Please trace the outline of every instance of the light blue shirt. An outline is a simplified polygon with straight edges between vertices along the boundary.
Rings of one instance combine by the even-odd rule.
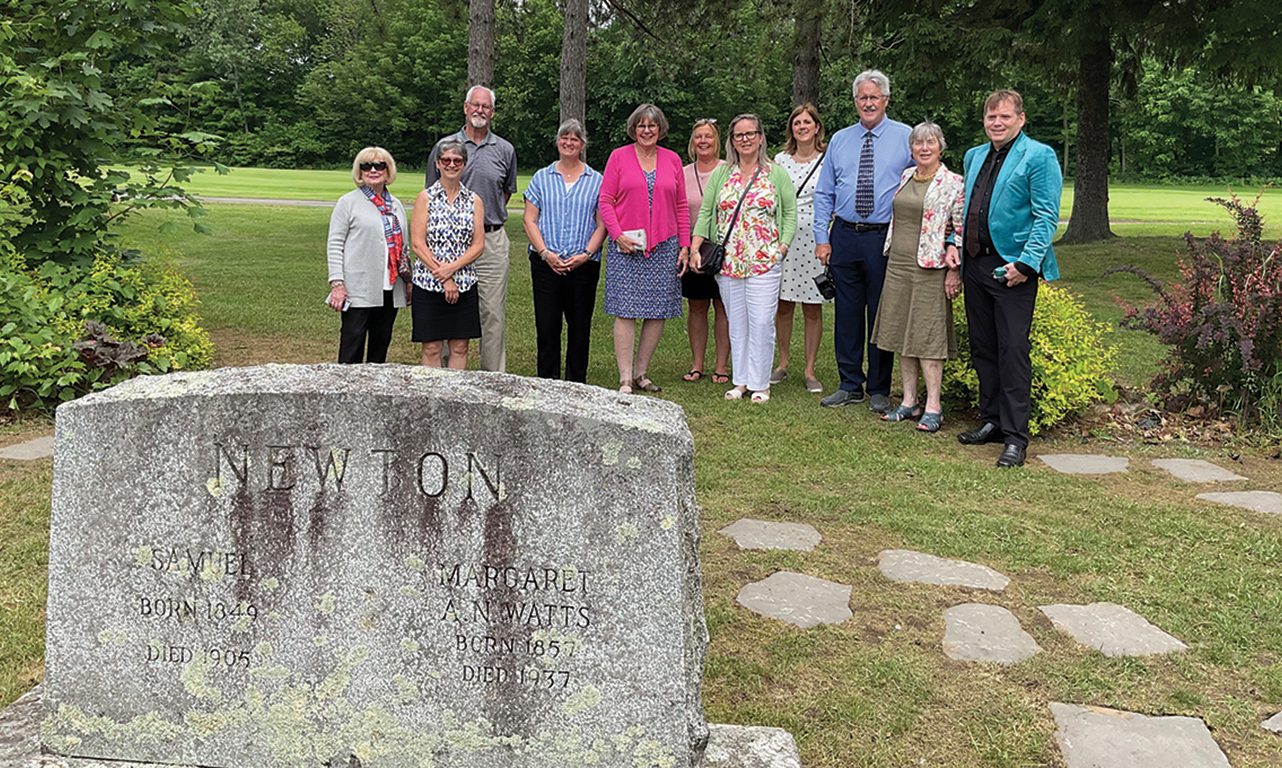
[[[586,251],[590,239],[597,226],[596,215],[599,196],[603,178],[601,174],[585,164],[583,172],[575,183],[567,188],[564,176],[557,170],[555,162],[535,173],[524,194],[527,201],[539,210],[538,229],[544,240],[545,247],[555,253],[566,256]],[[590,254],[592,260],[600,260],[599,250]]]
[[[828,244],[830,227],[834,215],[849,222],[884,224],[890,221],[893,201],[903,170],[914,165],[909,146],[910,127],[903,123],[885,117],[870,131],[860,122],[836,132],[830,141],[814,194],[814,231],[816,244]],[[859,217],[855,211],[855,193],[864,138],[869,133],[873,134],[874,173],[874,210],[869,217]]]

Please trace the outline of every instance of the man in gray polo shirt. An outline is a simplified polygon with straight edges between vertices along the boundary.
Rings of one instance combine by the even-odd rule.
[[[508,278],[510,242],[504,229],[507,213],[507,202],[517,189],[517,163],[514,145],[490,131],[495,102],[493,90],[475,84],[467,90],[464,106],[465,124],[458,133],[441,139],[430,153],[427,166],[425,186],[431,186],[437,179],[436,159],[441,142],[452,140],[463,142],[467,152],[467,164],[461,179],[463,184],[479,196],[484,205],[485,249],[475,263],[482,335],[480,341],[480,366],[483,370],[504,372],[506,368],[505,339],[505,303]]]

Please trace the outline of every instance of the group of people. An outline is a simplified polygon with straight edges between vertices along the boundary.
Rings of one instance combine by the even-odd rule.
[[[928,121],[911,127],[887,117],[891,85],[884,73],[871,69],[856,76],[852,90],[860,120],[827,140],[815,105],[801,104],[789,116],[783,150],[770,158],[765,127],[755,114],[738,114],[721,130],[715,118],[695,121],[687,147],[688,163],[661,144],[670,126],[660,107],[642,103],[627,119],[629,143],[612,151],[601,173],[584,162],[589,137],[579,120],[566,120],[555,133],[557,160],[536,172],[525,190],[523,224],[528,240],[537,337],[537,375],[559,379],[565,328],[564,378],[586,381],[590,326],[605,255],[605,311],[614,317],[613,342],[621,393],[661,391],[648,370],[667,319],[681,317],[684,297],[692,364],[682,380],[729,384],[725,399],[767,403],[771,387],[788,378],[795,306],[801,303],[804,321],[802,384],[812,393],[824,391],[815,373],[825,302],[834,301],[834,341],[840,384],[819,402],[830,409],[864,401],[887,422],[913,421],[923,433],[940,430],[943,364],[956,355],[952,300],[964,292],[972,358],[980,378],[980,427],[957,435],[962,444],[1004,443],[998,466],[1021,466],[1027,449],[1031,380],[1029,332],[1039,280],[1059,277],[1052,246],[1062,182],[1054,150],[1025,136],[1022,98],[1016,91],[997,90],[984,101],[984,127],[990,141],[966,152],[962,176],[941,162],[947,143],[940,127]],[[494,93],[476,85],[465,94],[463,130],[438,142],[430,153],[426,181],[408,221],[402,204],[387,191],[397,172],[391,155],[379,147],[364,148],[352,163],[356,190],[341,198],[331,218],[328,253],[331,308],[343,312],[339,362],[384,362],[397,307],[413,306],[413,340],[422,343],[422,364],[465,368],[471,339],[479,338],[482,369],[504,371],[504,315],[510,244],[504,229],[507,203],[516,191],[516,157],[512,145],[493,133]],[[893,406],[890,396],[894,355],[899,355],[903,398]],[[706,371],[709,328],[713,339],[713,369]]]

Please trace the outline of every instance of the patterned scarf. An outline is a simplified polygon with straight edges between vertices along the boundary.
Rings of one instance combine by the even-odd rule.
[[[388,194],[386,197],[376,194],[371,187],[362,185],[361,190],[380,212],[382,216],[384,233],[387,245],[388,260],[387,265],[389,282],[394,283],[398,277],[409,274],[409,266],[408,259],[404,258],[404,240],[399,220],[394,211],[389,201],[393,199]]]

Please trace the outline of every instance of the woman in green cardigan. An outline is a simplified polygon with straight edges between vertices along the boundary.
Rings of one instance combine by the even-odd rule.
[[[725,243],[726,257],[717,279],[729,323],[734,387],[725,393],[726,400],[740,400],[750,391],[753,404],[769,401],[769,381],[774,354],[775,334],[774,318],[781,284],[781,263],[796,229],[796,196],[787,172],[767,159],[765,134],[759,117],[743,113],[732,120],[726,142],[727,164],[716,169],[709,179],[693,235],[691,247],[693,269],[701,266],[697,248],[706,240]]]

